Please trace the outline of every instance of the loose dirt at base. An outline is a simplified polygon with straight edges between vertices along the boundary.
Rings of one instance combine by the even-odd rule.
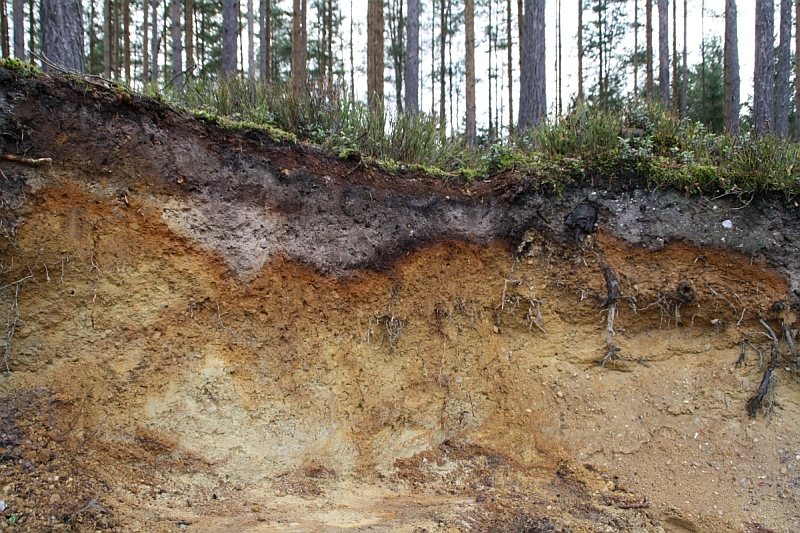
[[[90,132],[71,116],[125,132],[96,139],[93,151],[109,160],[96,166],[64,154],[44,169],[3,161],[2,311],[7,320],[0,463],[4,531],[521,531],[796,531],[800,469],[797,362],[787,340],[796,338],[798,213],[760,199],[742,212],[734,199],[708,200],[637,190],[574,189],[559,198],[529,197],[504,205],[494,182],[462,191],[418,178],[418,187],[394,185],[390,176],[355,172],[320,152],[267,143],[257,149],[246,135],[231,138],[148,103],[119,103],[104,93],[60,105],[67,81],[4,82],[0,107],[13,112],[38,156],[51,156]],[[770,362],[771,343],[761,319],[776,332],[781,363],[755,419],[744,410]],[[608,291],[601,264],[613,270],[620,285],[612,338],[620,352],[607,363]],[[599,210],[598,230],[576,238],[565,216],[587,202]],[[178,147],[191,145],[200,164],[194,173],[169,167]],[[138,129],[153,128],[152,145],[125,139]],[[649,224],[646,234],[632,235],[630,212]],[[734,220],[732,232],[719,234],[722,220]],[[142,150],[163,154],[140,163]]]

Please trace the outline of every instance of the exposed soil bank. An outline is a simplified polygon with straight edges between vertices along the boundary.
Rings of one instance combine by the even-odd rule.
[[[309,146],[276,144],[254,133],[226,134],[153,103],[56,79],[21,80],[0,68],[0,152],[53,158],[50,167],[0,161],[4,232],[1,307],[7,318],[8,372],[3,375],[2,498],[8,507],[2,527],[22,530],[207,531],[749,531],[797,531],[800,454],[797,366],[781,327],[797,328],[800,252],[799,211],[769,199],[689,198],[664,190],[574,188],[559,198],[520,194],[512,204],[501,200],[502,180],[462,189],[421,178],[401,180],[355,167]],[[759,316],[781,337],[775,383],[756,419],[743,408],[758,386],[772,349]],[[621,359],[596,364],[607,352],[607,286],[600,264],[615,272],[620,288],[613,338]],[[736,366],[744,339],[745,365]]]

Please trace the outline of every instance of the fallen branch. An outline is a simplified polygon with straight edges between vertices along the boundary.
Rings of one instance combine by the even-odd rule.
[[[37,166],[45,164],[52,164],[52,158],[34,158],[19,156],[11,154],[0,154],[0,159],[12,161]]]
[[[800,366],[800,362],[797,359],[797,350],[794,341],[794,336],[793,332],[791,328],[787,323],[783,322],[782,327],[783,327],[784,335],[790,350],[791,355],[795,358],[795,362]]]
[[[766,330],[772,342],[771,359],[764,373],[759,387],[755,393],[746,404],[746,409],[750,416],[754,418],[756,417],[758,409],[767,393],[773,377],[774,371],[780,364],[780,359],[778,349],[778,340],[775,333],[762,317],[759,317],[759,321]]]

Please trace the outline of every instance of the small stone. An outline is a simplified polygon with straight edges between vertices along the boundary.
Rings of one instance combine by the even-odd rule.
[[[157,341],[161,336],[161,332],[159,331],[155,331],[152,336],[152,340],[155,341]]]
[[[60,501],[62,499],[61,498],[60,494],[56,493],[50,496],[50,503],[56,503]]]
[[[254,506],[251,509],[252,512],[257,513],[261,511],[261,510],[260,506],[256,506],[258,505]]]
[[[495,325],[494,327],[493,325],[493,332],[497,334],[501,333],[499,327]]]
[[[733,224],[731,220],[724,220],[722,223],[723,228],[727,229],[731,229],[733,228]]]
[[[260,522],[266,522],[267,520],[266,516],[260,515],[257,518],[257,520]]]

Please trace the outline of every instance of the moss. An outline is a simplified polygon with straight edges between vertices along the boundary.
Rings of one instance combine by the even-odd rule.
[[[228,118],[216,115],[205,110],[192,110],[190,112],[195,119],[215,125],[225,130],[234,132],[247,131],[255,131],[266,134],[271,140],[277,143],[284,142],[298,142],[296,135],[282,130],[274,126],[266,124],[259,124],[248,121],[235,121]]]
[[[38,68],[31,64],[20,60],[16,58],[4,58],[0,60],[0,67],[13,71],[25,77],[28,77],[41,74],[41,72]]]

